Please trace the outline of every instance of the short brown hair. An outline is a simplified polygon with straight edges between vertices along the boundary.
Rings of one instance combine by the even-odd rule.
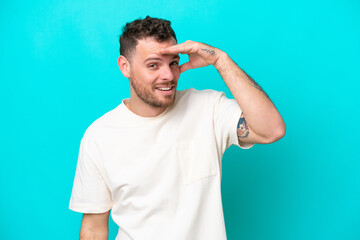
[[[143,39],[147,37],[154,37],[157,41],[162,42],[170,40],[172,38],[177,41],[175,33],[171,26],[171,22],[167,20],[158,18],[153,18],[148,16],[143,19],[138,19],[131,22],[126,23],[122,30],[123,31],[119,38],[120,48],[120,55],[127,57],[125,58],[130,58],[132,52],[136,47],[138,40]]]

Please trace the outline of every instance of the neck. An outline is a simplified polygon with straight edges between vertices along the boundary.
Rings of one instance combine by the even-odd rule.
[[[137,102],[137,100],[135,99],[130,98],[129,100],[124,102],[127,108],[134,113],[142,117],[155,117],[159,115],[165,111],[166,109],[166,107],[160,108],[156,108],[144,103],[140,100],[142,102]]]

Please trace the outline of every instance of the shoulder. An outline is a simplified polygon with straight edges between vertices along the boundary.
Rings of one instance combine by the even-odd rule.
[[[117,122],[119,122],[117,120],[119,117],[118,105],[117,107],[107,112],[96,119],[86,128],[83,136],[82,141],[85,141],[99,137],[104,131],[107,127],[112,125]]]
[[[207,95],[220,94],[224,92],[218,91],[211,89],[198,90],[194,88],[188,88],[190,89],[186,89],[178,92],[182,92],[183,94],[198,95]]]
[[[219,99],[220,97],[225,95],[224,92],[213,90],[211,89],[199,90],[192,88],[190,88],[185,90],[179,91],[178,92],[180,96],[179,99],[197,100],[201,100],[206,101],[213,99]]]
[[[193,88],[189,88],[189,89],[178,91],[176,97],[176,101],[174,105],[174,110],[188,113],[194,116],[197,115],[213,113],[216,108],[221,101],[222,97],[224,93],[210,89],[202,90],[198,90]]]

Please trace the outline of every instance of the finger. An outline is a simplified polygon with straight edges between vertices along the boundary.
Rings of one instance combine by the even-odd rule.
[[[191,42],[189,41],[187,41],[182,43],[176,44],[165,48],[167,48],[174,49],[172,48],[177,49],[189,46],[191,45]]]
[[[180,66],[180,72],[182,73],[188,70],[193,68],[190,62],[187,62],[183,64]]]
[[[186,43],[183,43],[175,45],[165,48],[159,49],[158,52],[160,54],[179,54],[179,53],[183,54],[187,54],[196,52],[194,46],[191,44],[184,42]]]
[[[175,48],[167,48],[161,49],[157,52],[160,54],[189,54],[194,52],[192,48],[182,47],[177,47]]]

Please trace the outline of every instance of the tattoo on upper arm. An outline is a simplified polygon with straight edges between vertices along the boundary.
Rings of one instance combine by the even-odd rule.
[[[201,48],[201,50],[206,52],[213,56],[215,55],[215,51],[204,48]]]
[[[238,138],[247,138],[249,134],[249,129],[247,125],[246,121],[242,114],[238,122],[237,128],[237,132]]]

